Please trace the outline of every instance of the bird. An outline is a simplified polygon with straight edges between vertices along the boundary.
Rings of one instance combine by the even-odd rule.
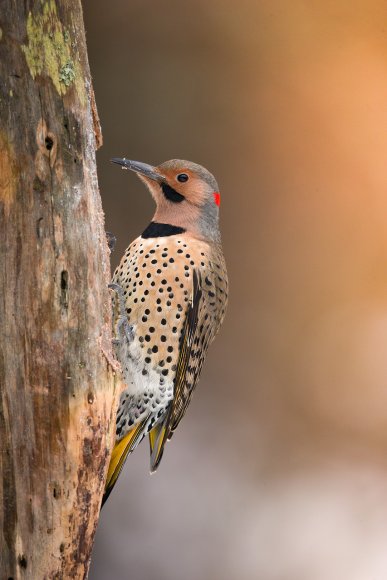
[[[128,247],[113,275],[111,284],[113,307],[114,350],[121,367],[125,387],[120,397],[116,419],[115,442],[108,470],[103,501],[104,505],[116,483],[127,457],[145,436],[149,436],[151,474],[158,468],[167,442],[172,436],[186,411],[199,378],[207,352],[224,319],[228,298],[228,280],[219,227],[220,192],[214,176],[202,166],[189,161],[173,159],[156,166],[123,158],[112,158],[112,162],[135,173],[148,188],[156,204],[156,210],[152,220],[142,233]]]

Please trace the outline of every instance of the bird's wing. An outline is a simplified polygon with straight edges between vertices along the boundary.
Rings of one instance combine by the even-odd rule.
[[[208,348],[210,325],[205,328],[209,329],[204,331],[204,325],[199,325],[202,317],[203,295],[201,276],[197,269],[193,271],[193,284],[191,298],[187,311],[182,333],[178,360],[174,384],[174,397],[169,406],[163,421],[154,428],[150,435],[151,459],[151,470],[155,472],[160,462],[166,441],[171,437],[187,408],[204,360],[205,352]]]

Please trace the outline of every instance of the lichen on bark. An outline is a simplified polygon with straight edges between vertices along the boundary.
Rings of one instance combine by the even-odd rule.
[[[86,96],[81,74],[81,68],[78,57],[75,43],[71,41],[71,31],[63,27],[58,17],[57,8],[55,0],[45,0],[39,8],[28,14],[27,23],[27,36],[28,42],[22,46],[30,73],[34,79],[39,75],[46,75],[51,79],[58,93],[63,96],[73,84],[78,94],[81,104],[85,104]]]
[[[102,142],[87,57],[81,0],[37,0],[28,2],[1,0],[0,69],[0,254],[0,417],[0,577],[41,579],[86,578],[99,511],[110,450],[114,439],[114,420],[117,403],[117,373],[111,346],[111,306],[108,288],[110,269],[95,162],[95,149]]]

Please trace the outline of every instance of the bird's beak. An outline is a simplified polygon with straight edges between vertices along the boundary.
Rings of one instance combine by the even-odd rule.
[[[111,161],[112,162],[119,165],[124,169],[128,169],[133,171],[143,176],[156,181],[160,181],[165,179],[165,177],[158,173],[155,167],[148,164],[123,158],[112,158]]]

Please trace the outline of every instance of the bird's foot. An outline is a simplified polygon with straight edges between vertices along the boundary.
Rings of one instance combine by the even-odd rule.
[[[128,321],[127,317],[122,317],[120,316],[117,322],[117,331],[119,336],[125,336],[126,339],[128,343],[132,342],[134,338],[134,332],[133,325],[131,325]],[[114,344],[121,344],[121,339],[116,339],[115,338],[116,342],[113,341]]]
[[[115,235],[113,233],[109,232],[105,232],[108,246],[111,252],[115,251],[114,250],[117,239]]]
[[[124,317],[125,316],[126,317],[125,296],[124,292],[122,288],[119,284],[115,283],[110,283],[108,286],[109,289],[111,289],[116,292],[119,302],[119,306],[120,316]]]
[[[122,337],[125,336],[127,342],[132,342],[134,338],[133,326],[129,324],[125,305],[125,297],[123,289],[120,285],[115,283],[108,284],[109,289],[111,289],[115,291],[118,297],[119,305],[119,310],[120,314],[116,326],[117,335],[121,338],[113,339],[113,345],[120,345],[122,342]]]

